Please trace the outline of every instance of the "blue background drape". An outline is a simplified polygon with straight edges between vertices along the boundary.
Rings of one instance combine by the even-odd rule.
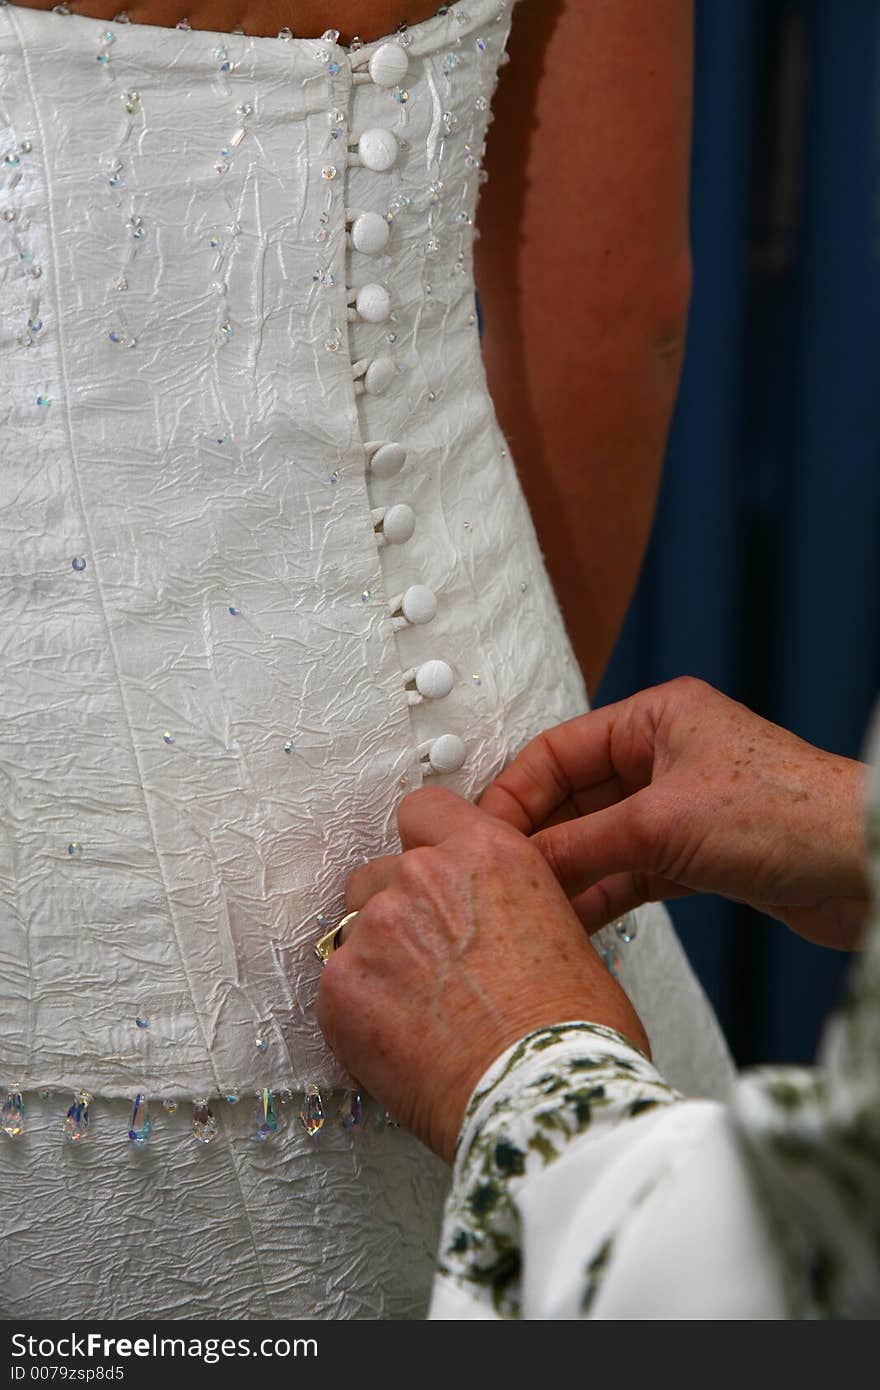
[[[880,188],[877,151],[880,132],[880,2],[865,0],[698,0],[692,210],[694,285],[687,356],[653,536],[636,596],[597,701],[605,702],[681,673],[698,675],[815,744],[857,757],[880,681]],[[823,1019],[838,996],[847,958],[807,944],[765,917],[703,896],[671,906],[677,925],[740,1062],[812,1060]]]

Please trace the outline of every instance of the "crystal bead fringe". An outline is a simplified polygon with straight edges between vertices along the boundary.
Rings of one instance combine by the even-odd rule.
[[[278,1104],[293,1100],[290,1090],[272,1091],[269,1087],[257,1092],[258,1110],[257,1139],[264,1142],[279,1130]],[[72,1143],[80,1143],[90,1132],[92,1093],[80,1089],[66,1113],[63,1127],[66,1138]],[[13,1085],[7,1091],[0,1110],[0,1128],[12,1139],[25,1131],[25,1106],[21,1086]],[[323,1129],[326,1119],[325,1103],[318,1086],[312,1082],[303,1094],[299,1117],[307,1134],[313,1137]],[[146,1147],[152,1133],[153,1125],[147,1093],[141,1091],[133,1099],[128,1138],[138,1148]],[[340,1125],[348,1132],[366,1126],[368,1113],[364,1108],[364,1095],[359,1089],[345,1091],[338,1112]],[[218,1134],[218,1122],[207,1097],[193,1103],[192,1126],[194,1138],[202,1144],[210,1144]],[[396,1126],[397,1123],[378,1101],[376,1107],[376,1124]],[[179,1103],[175,1100],[162,1100],[162,1107],[169,1116],[175,1114]],[[239,1100],[238,1094],[230,1093],[224,1097],[232,1105]],[[41,1098],[47,1099],[50,1091],[40,1091]]]

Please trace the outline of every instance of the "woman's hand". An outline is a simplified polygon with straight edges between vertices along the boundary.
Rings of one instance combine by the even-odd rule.
[[[532,741],[484,793],[479,807],[528,835],[540,849],[590,932],[644,902],[708,891],[740,901],[779,919],[810,941],[847,950],[857,945],[868,902],[864,829],[864,765],[817,749],[693,678],[680,678],[550,729]]]
[[[317,1015],[328,1043],[343,1065],[407,1127],[440,1155],[450,1160],[469,1095],[485,1070],[507,1047],[534,1029],[560,1021],[587,1020],[615,1028],[648,1053],[648,1040],[628,999],[602,963],[536,844],[451,792],[437,789],[416,791],[402,802],[398,820],[405,853],[378,859],[355,870],[347,884],[348,909],[360,911],[322,973]]]

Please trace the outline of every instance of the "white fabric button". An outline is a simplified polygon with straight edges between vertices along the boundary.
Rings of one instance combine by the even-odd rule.
[[[362,134],[358,143],[358,152],[363,165],[376,172],[384,172],[390,170],[395,163],[399,152],[398,142],[391,131],[381,128],[371,128]]]
[[[387,42],[378,48],[371,58],[369,64],[369,74],[374,83],[382,87],[391,88],[402,82],[408,71],[408,60],[404,50],[397,42]]]
[[[434,593],[426,586],[417,584],[412,586],[405,591],[401,600],[401,611],[408,622],[417,625],[428,623],[435,617],[437,610],[437,599]]]
[[[454,687],[454,673],[447,662],[437,659],[432,659],[419,666],[415,675],[415,682],[418,692],[426,699],[440,699],[446,697]]]
[[[379,213],[365,212],[358,215],[352,224],[351,231],[352,244],[356,250],[366,254],[376,254],[385,248],[390,238],[390,225]]]
[[[433,741],[429,750],[429,761],[432,768],[436,771],[442,773],[452,773],[458,771],[462,766],[466,757],[466,748],[461,738],[453,734],[443,734]]]
[[[406,459],[406,451],[400,443],[390,442],[379,446],[373,454],[370,463],[370,471],[375,477],[384,481],[391,479],[398,475],[402,468]]]
[[[356,299],[356,310],[360,317],[365,321],[376,324],[385,322],[389,317],[391,310],[391,300],[388,291],[381,284],[369,284],[364,286],[358,291]]]
[[[390,507],[385,513],[382,523],[382,531],[387,542],[394,544],[404,543],[411,538],[415,530],[416,520],[414,511],[409,505],[401,503]]]
[[[396,369],[393,359],[388,356],[379,356],[371,362],[364,375],[364,388],[367,393],[373,395],[380,395],[385,393],[392,383],[396,374]]]

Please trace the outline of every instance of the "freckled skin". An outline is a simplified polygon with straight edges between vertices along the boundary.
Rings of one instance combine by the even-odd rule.
[[[857,947],[868,902],[863,806],[866,769],[860,763],[825,753],[768,722],[699,681],[683,677],[552,729],[529,744],[481,799],[480,806],[534,837],[569,893],[583,923],[591,932],[640,903],[701,892],[720,893],[776,917],[809,940],[841,950]]]

